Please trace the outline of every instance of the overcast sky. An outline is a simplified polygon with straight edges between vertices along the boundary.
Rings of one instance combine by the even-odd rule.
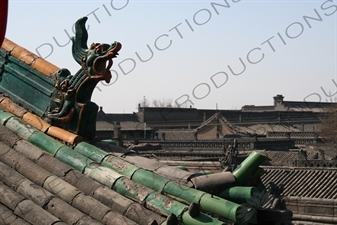
[[[244,105],[269,105],[273,103],[272,97],[282,93],[287,101],[326,101],[335,100],[337,87],[337,1],[272,1],[243,1],[170,1],[127,1],[45,0],[9,0],[9,11],[6,37],[14,42],[35,53],[61,68],[68,68],[74,75],[79,68],[78,64],[72,59],[71,46],[68,35],[73,36],[72,28],[75,21],[84,16],[88,16],[89,35],[88,46],[93,42],[111,43],[118,40],[123,46],[112,68],[113,77],[110,84],[99,83],[91,99],[103,108],[105,112],[126,113],[137,111],[137,106],[145,97],[148,101],[165,99],[169,99],[180,104],[188,100],[187,104],[197,108],[239,109]]]

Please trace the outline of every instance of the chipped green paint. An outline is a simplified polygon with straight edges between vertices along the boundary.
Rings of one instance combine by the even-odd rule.
[[[10,118],[16,116],[14,115],[13,114],[3,110],[0,110],[0,122],[1,124],[5,124],[6,121]]]
[[[215,197],[205,192],[192,188],[186,186],[180,185],[168,179],[149,171],[142,169],[137,169],[131,177],[132,180],[148,187],[159,192],[162,192],[170,196],[174,196],[174,198],[178,198],[187,203],[193,203],[200,204],[201,209],[218,215],[231,220],[238,223],[246,222],[253,217],[255,212],[246,207],[221,198],[219,197]],[[108,166],[109,163],[111,163],[110,167],[114,169],[119,169],[114,164],[116,156],[109,156],[102,161]],[[133,165],[124,161],[124,167]],[[125,175],[123,171],[118,171]],[[111,162],[111,158],[113,159]],[[120,160],[124,160],[120,158]]]
[[[167,183],[171,181],[170,180],[154,173],[153,172],[142,169],[137,169],[139,170],[135,171],[131,178],[133,180],[136,182],[142,183],[144,185],[156,191],[161,192]]]
[[[133,173],[131,179],[159,192],[162,192],[175,197],[183,200],[187,202],[200,204],[200,206],[203,210],[214,213],[223,217],[231,220],[235,222],[241,223],[243,219],[246,220],[249,216],[253,217],[254,212],[248,208],[224,199],[217,197],[210,198],[210,195],[202,191],[191,188],[181,185],[177,184],[150,171],[139,169]],[[108,164],[110,158],[117,158],[112,156],[110,156],[102,162]],[[113,165],[109,165],[115,169],[119,169]],[[242,214],[246,215],[246,217],[240,215]],[[118,171],[122,173],[124,171]],[[126,165],[126,162],[123,163]]]
[[[89,158],[96,162],[102,162],[103,159],[108,155],[110,155],[110,153],[108,153],[88,143],[84,142],[79,142],[74,149],[75,151],[79,152]]]
[[[187,206],[183,204],[173,200],[156,192],[153,192],[147,197],[146,202],[146,206],[149,208],[158,208],[167,215],[169,215],[172,213],[177,216],[180,216],[184,211],[187,207]]]
[[[33,133],[28,139],[29,142],[44,150],[53,155],[62,147],[64,146],[63,144],[57,141],[51,137],[42,132],[38,131],[37,131]]]
[[[86,166],[93,162],[93,161],[77,152],[73,151],[74,150],[64,145],[56,152],[54,157],[67,164],[71,166],[77,170],[81,172],[83,172]]]
[[[138,167],[132,164],[131,164],[120,158],[115,156],[109,156],[103,160],[102,165],[115,170],[128,177],[132,177],[136,170],[137,171],[139,169]]]
[[[112,188],[116,181],[117,180],[123,176],[112,170],[108,168],[102,166],[96,163],[90,163],[90,164],[86,166],[83,173],[89,177],[90,177],[100,183],[110,188]],[[89,160],[91,159],[86,159]]]
[[[33,127],[32,126],[22,122],[19,118],[15,117],[12,117],[8,119],[5,126],[12,130],[13,131],[19,136],[23,138],[29,138],[33,133],[37,131],[37,129]]]
[[[122,177],[116,181],[112,189],[121,194],[137,201],[137,202],[144,203],[149,194],[153,193],[155,191],[153,190],[133,181],[126,177]]]

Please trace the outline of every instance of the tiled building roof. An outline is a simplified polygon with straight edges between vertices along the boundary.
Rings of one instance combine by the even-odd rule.
[[[269,165],[276,166],[293,166],[294,161],[299,159],[299,152],[297,151],[261,151],[261,153],[267,156],[271,159],[267,164]],[[314,151],[308,151],[307,154],[307,159],[309,160],[313,159],[317,159],[317,157],[318,153]]]
[[[155,220],[160,224],[166,219],[162,216],[143,207],[143,206],[121,195],[101,184],[84,175],[70,166],[63,163],[55,158],[51,155],[19,137],[2,125],[0,125],[0,131],[2,143],[0,143],[1,159],[0,168],[1,192],[0,201],[4,208],[4,212],[10,214],[12,218],[20,217],[31,224],[123,224],[155,224]],[[33,208],[32,212],[27,212],[17,215],[20,211],[20,207],[26,207],[28,211]],[[146,217],[139,216],[144,213],[150,216]],[[3,224],[13,224],[7,222]],[[28,204],[31,206],[24,206]]]
[[[283,190],[282,194],[284,197],[283,199],[287,208],[293,211],[293,215],[292,224],[297,225],[318,225],[337,224],[337,214],[336,210],[337,200],[337,168],[308,168],[300,167],[302,168],[290,167],[262,167],[267,173],[261,177],[262,182],[269,188],[273,185],[279,186]]]
[[[16,90],[1,80],[3,94],[10,93],[13,98],[1,96],[0,104],[3,108],[0,112],[0,187],[0,222],[6,224],[19,224],[58,225],[69,224],[80,225],[84,224],[149,225],[161,224],[166,225],[205,225],[210,225],[258,223],[265,220],[260,214],[277,221],[291,219],[291,212],[277,209],[260,210],[266,196],[258,193],[258,198],[250,192],[224,197],[221,193],[225,190],[250,190],[254,187],[241,188],[244,179],[253,173],[265,158],[262,154],[254,153],[250,162],[235,173],[229,172],[217,173],[205,176],[197,176],[193,173],[168,166],[154,160],[144,158],[131,151],[118,147],[111,142],[81,137],[76,131],[69,131],[47,122],[42,118],[47,112],[50,94],[55,93],[54,98],[59,93],[53,90],[53,79],[47,78],[59,69],[11,42],[7,42],[6,49],[1,49],[2,75],[6,75],[8,79],[17,79],[17,75],[26,81],[19,84],[28,86],[13,94]],[[86,105],[81,103],[82,110],[77,121],[83,122],[77,128],[87,132],[85,125],[88,121],[82,120],[83,113],[87,113],[86,118],[91,119],[96,106],[91,102]],[[34,99],[24,89],[34,88],[38,81],[34,80],[36,75],[49,84],[48,89],[36,95]],[[285,214],[286,217],[276,220],[270,217],[270,213]],[[29,69],[29,79],[21,72]],[[39,95],[43,96],[44,100],[39,102]],[[30,59],[29,64],[21,58]],[[36,109],[40,116],[32,113]],[[14,49],[19,50],[16,58]],[[245,196],[244,201],[240,200],[240,196]],[[84,111],[86,106],[92,111]],[[62,122],[71,120],[69,116]],[[33,104],[28,100],[35,100]],[[52,99],[57,102],[58,98]]]
[[[195,109],[145,108],[137,114],[105,114],[101,109],[96,116],[98,106],[90,101],[90,93],[86,92],[94,87],[94,82],[89,84],[80,96],[83,101],[78,103],[77,119],[83,124],[72,124],[71,116],[65,118],[59,109],[64,105],[56,95],[66,93],[65,100],[72,95],[72,91],[83,84],[81,82],[92,76],[98,79],[102,74],[86,74],[86,70],[82,70],[67,81],[74,83],[66,92],[61,90],[66,86],[63,82],[57,83],[54,79],[64,71],[6,39],[6,43],[0,52],[0,72],[2,76],[0,83],[2,94],[0,103],[4,108],[0,113],[0,224],[48,224],[52,225],[73,224],[109,224],[174,225],[178,224],[193,225],[221,225],[227,223],[245,224],[249,222],[255,224],[265,221],[267,217],[274,219],[274,223],[290,219],[291,213],[285,210],[261,208],[267,199],[263,192],[253,192],[255,187],[242,187],[248,177],[258,176],[258,167],[267,156],[254,152],[247,164],[242,163],[235,171],[201,175],[164,165],[159,162],[141,157],[133,152],[117,147],[110,141],[96,141],[92,133],[82,140],[82,135],[94,130],[85,127],[96,128],[94,124],[89,123],[94,118],[99,130],[113,129],[113,122],[119,121],[125,130],[152,129],[144,125],[150,121],[156,127],[166,125],[194,127],[198,123],[204,121],[211,111],[199,112]],[[312,221],[327,221],[334,222],[336,200],[336,171],[332,169],[316,169],[278,168],[264,167],[268,173],[260,178],[268,188],[272,182],[277,185],[284,185],[284,194],[293,208],[298,220],[305,220],[306,213],[313,215]],[[319,122],[319,115],[310,110],[306,112],[281,110],[269,112],[272,108],[267,106],[262,108],[248,107],[240,111],[221,111],[222,126],[228,134],[240,126],[242,129],[241,133],[254,134],[261,128],[267,132],[270,124],[274,124],[272,131],[298,131],[304,122],[314,126]],[[290,153],[272,156],[275,160],[273,165],[284,165],[296,155]],[[313,205],[323,201],[322,207],[333,211],[328,213],[320,212],[310,214],[314,207],[304,206],[301,198]],[[44,121],[46,115],[55,113],[62,118],[57,125]],[[216,118],[212,117],[199,128],[200,132]],[[75,56],[84,66],[82,51]],[[51,101],[58,105],[50,112]],[[268,212],[279,215],[278,219],[272,218]],[[68,126],[61,124],[65,121],[69,121]],[[71,107],[73,102],[69,101],[67,106]],[[48,117],[52,122],[54,117]],[[180,117],[183,110],[185,115]]]
[[[202,205],[203,210],[215,213],[233,221],[252,220],[254,211],[246,211],[245,207],[208,194],[201,190],[222,190],[233,185],[227,182],[235,177],[229,173],[221,173],[193,178],[194,173],[187,172],[173,167],[169,167],[155,161],[131,154],[124,149],[112,146],[106,143],[95,144],[101,148],[114,151],[110,153],[102,151],[87,143],[80,143],[73,149],[59,143],[34,129],[6,111],[0,113],[1,120],[6,126],[0,126],[1,142],[0,147],[0,171],[1,187],[0,203],[7,207],[7,211],[21,218],[30,223],[35,224],[34,218],[44,222],[40,224],[164,224],[178,224],[170,221],[175,212],[182,217],[182,224],[198,224],[204,220],[213,221],[209,224],[225,224],[220,221],[205,214],[196,214],[183,210],[189,208],[184,203],[196,201]],[[161,194],[160,191],[177,194],[182,191],[187,193],[177,198],[182,198],[182,203]],[[237,208],[234,217],[222,210],[232,204]],[[17,212],[22,207],[26,207],[27,214]],[[162,205],[161,201],[165,202],[169,205]],[[220,204],[214,208],[212,204]],[[144,182],[151,182],[144,186]],[[157,181],[163,183],[158,186]],[[241,213],[244,217],[237,217]],[[8,128],[17,133],[12,133]],[[120,157],[125,154],[124,159]],[[127,176],[132,177],[131,181]]]
[[[285,167],[264,167],[264,170],[268,173],[261,177],[262,181],[268,185],[271,181],[277,185],[283,185],[284,187],[283,196],[295,196],[299,198],[306,198],[329,199],[337,199],[337,168],[307,168]]]

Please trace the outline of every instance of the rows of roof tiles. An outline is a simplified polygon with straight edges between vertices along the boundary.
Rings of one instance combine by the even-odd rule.
[[[145,208],[140,204],[131,200],[100,184],[69,166],[56,159],[51,155],[17,136],[0,124],[0,133],[1,137],[0,150],[0,179],[2,182],[0,185],[0,201],[5,209],[6,214],[0,214],[0,217],[3,221],[7,219],[7,215],[11,215],[11,218],[20,217],[32,224],[64,224],[63,221],[67,224],[157,224],[165,222],[165,217]],[[24,206],[18,205],[25,202],[31,206],[35,211],[20,214],[20,209]],[[12,220],[9,221],[3,224],[12,224]],[[14,204],[12,199],[17,199],[17,201]]]
[[[271,159],[268,163],[269,165],[276,166],[293,166],[293,164],[294,160],[298,160],[299,158],[299,151],[269,151],[265,150],[260,152],[265,155],[270,159]],[[307,159],[309,160],[318,158],[317,157],[318,153],[315,151],[307,151],[306,153],[307,155]]]
[[[262,182],[268,186],[271,182],[277,185],[282,185],[284,189],[283,194],[285,196],[292,196],[312,198],[325,199],[337,199],[337,168],[308,168],[286,167],[263,167],[267,173],[261,177]]]

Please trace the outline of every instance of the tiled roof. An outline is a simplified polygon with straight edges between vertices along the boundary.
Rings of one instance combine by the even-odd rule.
[[[290,125],[280,124],[282,125],[274,124],[276,125],[271,125],[267,123],[263,124],[262,122],[261,124],[247,125],[243,126],[239,125],[236,125],[236,128],[240,134],[241,133],[252,134],[265,135],[269,132],[293,132],[300,131],[300,130]]]
[[[297,151],[261,151],[261,153],[265,155],[269,158],[271,159],[268,163],[269,165],[276,166],[293,166],[293,164],[294,160],[298,160],[299,158],[299,152]],[[307,158],[308,160],[317,158],[317,155],[318,153],[314,151],[308,151],[307,154]]]
[[[131,113],[119,113],[121,114],[116,113],[110,114],[112,113],[105,113],[101,108],[98,112],[97,117],[97,121],[102,120],[110,122],[119,122],[126,121],[139,122],[139,119],[138,119],[136,114],[135,113],[129,114]]]
[[[228,221],[240,224],[250,222],[257,224],[261,219],[256,215],[265,197],[261,195],[257,199],[250,192],[243,202],[235,197],[227,197],[219,196],[223,190],[232,188],[241,190],[240,184],[255,171],[265,156],[255,152],[251,160],[254,162],[233,173],[229,172],[217,173],[205,176],[197,176],[193,173],[167,166],[159,162],[139,156],[132,151],[121,148],[107,141],[98,141],[93,138],[88,142],[84,142],[80,135],[68,131],[44,121],[41,117],[18,105],[20,101],[29,106],[30,102],[16,94],[14,100],[3,95],[0,99],[0,104],[3,108],[0,113],[0,209],[5,213],[0,214],[1,223],[7,224],[22,223],[54,225],[70,224],[79,225],[85,224],[144,225],[175,225],[179,224],[192,225],[198,224],[221,225]],[[31,62],[34,67],[29,69],[33,76],[37,72],[43,80],[54,83],[43,76],[42,70],[49,74],[58,68],[41,59]],[[43,108],[47,106],[49,93],[50,89],[43,95],[45,102],[36,101],[34,107],[38,108],[41,115],[46,113]],[[5,57],[12,57],[15,62],[28,63],[15,57],[12,51],[7,51]],[[6,67],[6,72],[16,70],[3,59]],[[27,50],[19,48],[20,52],[34,58]],[[10,85],[5,87],[3,91],[13,92]],[[30,87],[34,87],[35,82],[28,80]],[[18,48],[12,42],[10,48]],[[3,215],[10,215],[11,220]],[[287,211],[288,218],[291,213]],[[40,68],[38,73],[36,68]]]
[[[264,167],[264,169],[267,173],[260,178],[267,186],[271,181],[277,185],[284,185],[283,196],[295,196],[301,198],[337,199],[337,168],[307,168],[285,167]]]
[[[169,220],[175,212],[182,217],[183,223],[193,225],[202,221],[206,218],[213,224],[224,224],[218,220],[201,213],[195,214],[184,210],[189,207],[183,203],[200,203],[203,210],[215,213],[232,221],[253,220],[255,211],[246,211],[245,207],[227,200],[213,196],[202,191],[217,188],[218,192],[229,186],[228,179],[236,181],[231,173],[221,173],[193,178],[194,174],[172,167],[166,166],[158,162],[129,153],[125,150],[109,144],[102,145],[99,147],[112,151],[111,153],[103,151],[87,143],[78,143],[76,147],[72,149],[52,139],[28,125],[10,113],[2,111],[0,115],[2,123],[7,127],[0,126],[2,136],[0,165],[2,176],[0,178],[4,185],[0,185],[1,191],[0,202],[10,211],[28,222],[35,224],[34,217],[43,220],[48,220],[47,224],[76,224],[93,224],[97,223],[108,224],[165,224],[165,216]],[[182,202],[177,201],[161,194],[161,190],[170,195],[178,195]],[[31,214],[23,215],[16,211],[25,206]],[[227,214],[232,210],[221,208],[225,206],[237,208],[233,215]],[[82,219],[86,221],[94,219],[98,222],[78,222]],[[7,125],[10,130],[17,132],[18,136],[8,130]],[[181,191],[187,192],[183,195],[179,195]],[[239,218],[241,214],[246,216]],[[219,203],[217,207],[212,206]],[[32,213],[37,213],[39,217]]]
[[[97,121],[96,124],[96,130],[99,131],[113,131],[114,129],[114,124],[110,123],[106,121]]]
[[[19,216],[31,224],[47,224],[58,222],[57,224],[147,224],[154,224],[155,219],[158,223],[164,222],[165,218],[149,210],[86,176],[82,174],[78,171],[56,159],[49,154],[17,136],[0,124],[0,131],[2,143],[0,143],[1,158],[0,159],[0,185],[1,193],[0,200],[8,213]],[[21,207],[26,207],[28,210],[33,208],[34,212],[29,212],[17,215]],[[142,217],[134,212],[135,208],[140,213],[146,213],[150,217]],[[13,199],[14,195],[16,200]]]

